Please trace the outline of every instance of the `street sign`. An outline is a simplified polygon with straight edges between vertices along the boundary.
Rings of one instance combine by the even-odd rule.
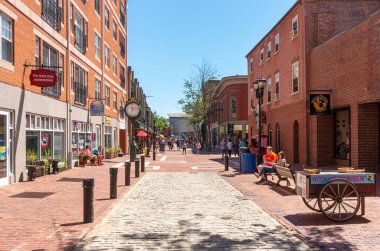
[[[104,105],[102,101],[100,100],[94,100],[90,105],[90,116],[103,116],[104,114]]]
[[[30,76],[29,75],[31,85],[33,85],[41,87],[51,87],[56,86],[57,80],[56,72],[54,70],[44,69],[38,69],[36,70],[32,70]]]

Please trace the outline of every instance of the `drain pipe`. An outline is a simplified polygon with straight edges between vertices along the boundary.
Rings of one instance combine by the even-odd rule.
[[[72,134],[71,136],[72,130],[72,90],[71,73],[73,69],[71,69],[71,54],[70,50],[71,44],[71,24],[70,20],[71,14],[70,1],[66,1],[66,16],[67,46],[66,69],[66,80],[69,80],[67,85],[66,86],[68,98],[67,111],[67,142],[66,146],[68,155],[68,167],[72,169],[72,162],[73,158],[72,149]]]

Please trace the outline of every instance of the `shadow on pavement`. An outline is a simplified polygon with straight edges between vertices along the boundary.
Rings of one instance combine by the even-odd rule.
[[[80,222],[74,222],[72,223],[68,223],[60,224],[60,226],[73,226],[85,224],[89,224],[88,223]]]
[[[288,220],[290,222],[295,226],[319,226],[338,225],[340,226],[356,224],[367,224],[371,222],[371,221],[363,217],[358,215],[354,217],[350,220],[345,222],[335,222],[328,219],[324,217],[322,213],[316,212],[312,212],[308,213],[303,213],[291,215],[287,215],[283,217]]]

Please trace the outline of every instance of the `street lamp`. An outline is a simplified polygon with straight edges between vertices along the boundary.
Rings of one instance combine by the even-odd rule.
[[[156,143],[156,120],[154,117],[153,122],[153,161],[157,160],[156,159],[156,153],[155,151],[156,145],[155,141]]]
[[[253,86],[256,92],[256,96],[258,100],[258,164],[262,164],[261,147],[261,106],[263,103],[264,90],[266,86],[267,82],[266,78],[265,80],[262,76],[260,77],[259,77],[254,81]]]

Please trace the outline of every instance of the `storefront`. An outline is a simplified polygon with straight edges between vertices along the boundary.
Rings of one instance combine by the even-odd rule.
[[[26,114],[26,160],[30,159],[31,155],[36,155],[38,159],[47,159],[51,158],[61,160],[59,161],[64,161],[65,157],[65,145],[64,141],[65,137],[65,120],[63,119],[49,117],[32,114]]]
[[[92,150],[96,146],[96,142],[92,140],[92,130],[93,125],[90,123],[77,121],[73,121],[73,124],[72,129],[73,127],[72,136],[72,147],[73,157],[76,158],[81,150],[84,150],[86,147],[86,145],[89,145]]]
[[[9,178],[13,173],[13,163],[12,159],[13,157],[12,151],[13,133],[14,132],[13,127],[13,113],[5,111],[0,111],[0,186],[9,184]]]

